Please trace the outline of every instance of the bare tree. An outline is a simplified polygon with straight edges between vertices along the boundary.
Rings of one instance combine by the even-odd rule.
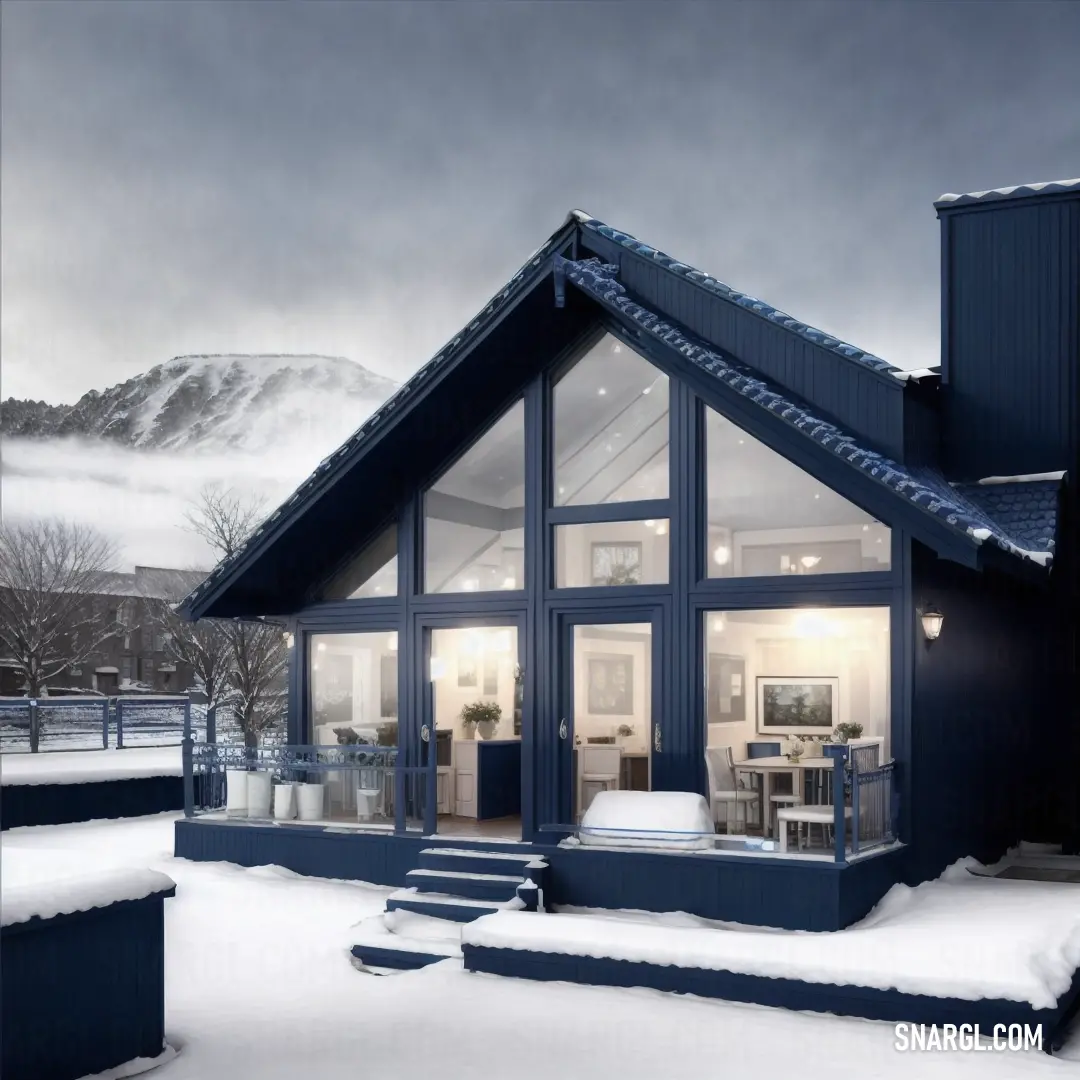
[[[114,544],[94,528],[55,519],[38,519],[26,522],[0,524],[0,645],[22,672],[28,696],[39,696],[48,680],[87,659],[105,639],[121,631],[121,627],[100,602],[100,595],[107,592],[117,553]]]
[[[232,643],[226,627],[216,620],[203,620],[193,623],[182,619],[175,613],[173,602],[159,599],[150,602],[151,616],[155,625],[163,634],[166,654],[174,661],[188,666],[206,695],[208,708],[223,704],[228,696],[232,666]]]
[[[287,655],[281,627],[270,623],[236,620],[201,620],[176,635],[173,643],[195,655],[202,648],[205,663],[223,655],[225,676],[213,685],[220,690],[220,700],[230,700],[247,746],[257,746],[260,735],[278,720],[284,700]],[[210,484],[202,489],[196,502],[186,515],[189,530],[207,542],[221,560],[233,556],[262,520],[265,510],[264,501],[255,497],[245,499],[233,490]],[[210,686],[204,673],[203,679],[209,697]],[[196,640],[196,634],[205,635],[201,642]]]

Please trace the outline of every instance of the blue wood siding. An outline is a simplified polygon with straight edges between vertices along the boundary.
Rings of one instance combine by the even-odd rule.
[[[816,931],[838,930],[862,918],[903,874],[906,849],[897,849],[847,864],[824,861],[581,849],[565,849],[549,844],[503,845],[504,850],[541,856],[549,863],[544,886],[546,904],[688,912],[704,918]],[[332,832],[319,827],[233,824],[181,819],[175,826],[175,855],[197,861],[226,861],[245,866],[276,864],[302,874],[396,886],[406,885],[406,874],[419,866],[422,848],[473,846],[483,850],[499,850],[498,843],[356,832]]]
[[[6,1080],[72,1080],[107,1070],[138,1057],[153,1058],[163,1051],[165,1032],[165,968],[164,901],[175,889],[145,898],[46,919],[35,918],[0,929],[0,962],[4,982],[0,1072]]]
[[[941,209],[943,282],[942,369],[947,392],[944,448],[948,473],[957,480],[1068,469],[1075,475],[1080,465],[1080,195]]]
[[[0,826],[4,830],[17,827],[62,824],[102,819],[140,816],[184,809],[183,778],[179,776],[167,776],[72,784],[22,785],[0,785]]]
[[[728,352],[826,413],[830,418],[854,432],[875,449],[904,461],[904,384],[887,373],[881,373],[824,348],[721,297],[674,276],[643,257],[592,232],[583,232],[578,243],[590,253],[620,267],[620,282],[644,304],[662,311],[699,337]]]
[[[1075,786],[1077,716],[1074,695],[1067,692],[1068,645],[1047,594],[990,571],[981,574],[939,559],[916,542],[912,554],[912,587],[916,607],[934,603],[945,616],[940,638],[929,644],[916,627],[909,773],[911,862],[908,867],[913,882],[935,876],[956,859],[969,855],[992,862],[1018,841],[1060,840]]]

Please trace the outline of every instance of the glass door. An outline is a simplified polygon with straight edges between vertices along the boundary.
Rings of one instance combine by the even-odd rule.
[[[434,818],[439,829],[456,835],[515,840],[521,837],[521,756],[523,667],[520,650],[524,640],[517,616],[482,617],[426,627],[429,678],[423,712],[421,761],[430,767],[426,776],[433,785]]]
[[[661,634],[659,612],[644,611],[614,615],[610,610],[570,613],[561,617],[562,661],[560,668],[562,711],[558,733],[561,743],[561,803],[571,815],[566,820],[577,825],[598,792],[610,790],[651,790],[654,754],[663,752],[658,708]]]

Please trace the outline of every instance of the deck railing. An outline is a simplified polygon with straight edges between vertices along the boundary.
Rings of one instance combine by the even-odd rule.
[[[252,747],[187,741],[183,745],[186,816],[228,810],[248,820],[292,820],[330,826],[352,824],[390,828],[397,832],[433,832],[435,828],[436,774],[434,767],[403,764],[398,748],[363,744],[339,745],[276,745]],[[228,796],[229,784],[244,785],[244,792],[231,801]],[[248,780],[249,774],[267,775],[269,786]]]
[[[852,813],[851,842],[851,852],[856,855],[867,848],[894,843],[896,836],[894,789],[894,777],[895,763],[891,761],[876,768],[863,771],[855,769],[850,772],[850,794]]]

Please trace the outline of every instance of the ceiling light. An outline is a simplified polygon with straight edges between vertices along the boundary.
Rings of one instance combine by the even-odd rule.
[[[723,616],[718,615],[712,620],[711,629],[716,633],[723,633],[726,625]]]
[[[656,527],[656,535],[661,536],[667,534],[668,528],[666,521],[661,521]]]
[[[508,576],[503,579],[502,588],[505,589],[512,590],[517,588],[517,584],[516,577],[512,576]]]
[[[862,531],[869,531],[870,526],[864,524],[862,527]]]
[[[622,349],[620,344],[614,343],[612,346],[612,351],[615,355],[621,353]]]
[[[327,647],[324,642],[319,642],[317,645],[317,651],[321,652],[325,651]]]
[[[744,439],[739,439],[738,441],[738,445],[744,445],[745,441]]]
[[[649,528],[654,527],[655,523],[654,519],[647,519],[644,521],[644,525]]]
[[[714,560],[718,565],[723,566],[727,564],[730,560],[731,554],[730,549],[725,545],[721,544],[714,549],[713,556]]]
[[[820,493],[815,493],[814,495],[814,499],[820,499]]]
[[[800,557],[800,564],[806,569],[811,569],[819,564],[822,558],[818,556],[808,555]]]
[[[600,387],[597,392],[598,396],[605,396],[607,392],[606,388]]]
[[[651,391],[652,387],[646,387],[642,392],[643,395],[648,395]]]

